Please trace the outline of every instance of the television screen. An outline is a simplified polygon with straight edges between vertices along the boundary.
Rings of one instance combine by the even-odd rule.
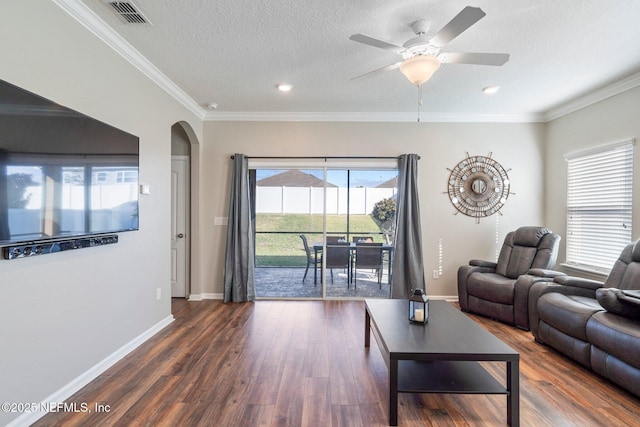
[[[139,138],[5,82],[0,79],[0,247],[11,244],[134,230],[138,230],[138,188]]]

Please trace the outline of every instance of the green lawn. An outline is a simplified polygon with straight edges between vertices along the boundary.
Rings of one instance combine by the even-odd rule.
[[[306,266],[306,256],[300,234],[305,234],[310,245],[322,240],[323,215],[297,214],[256,214],[256,266]],[[383,237],[379,234],[379,228],[369,215],[351,215],[349,225],[351,236],[360,234],[373,236],[375,242],[383,242]],[[347,222],[347,215],[327,215],[327,229],[328,233],[346,236]],[[268,235],[260,232],[270,232]]]

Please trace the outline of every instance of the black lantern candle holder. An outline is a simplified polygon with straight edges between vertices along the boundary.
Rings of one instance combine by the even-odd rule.
[[[424,324],[428,323],[428,298],[422,289],[415,289],[409,299],[409,320],[411,323]]]

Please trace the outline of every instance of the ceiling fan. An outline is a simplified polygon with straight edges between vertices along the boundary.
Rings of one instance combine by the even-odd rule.
[[[351,40],[371,46],[395,52],[401,55],[403,60],[376,70],[364,74],[351,79],[355,80],[381,72],[398,68],[411,82],[419,86],[431,78],[434,72],[440,67],[441,63],[501,66],[509,60],[509,54],[501,53],[475,53],[453,52],[440,52],[443,47],[484,17],[486,13],[479,8],[467,6],[438,32],[428,40],[426,33],[429,29],[429,24],[422,19],[412,24],[412,28],[416,36],[399,46],[362,34],[356,34],[349,36]]]

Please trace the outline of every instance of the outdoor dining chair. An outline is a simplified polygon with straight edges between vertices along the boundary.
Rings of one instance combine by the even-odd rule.
[[[302,240],[306,254],[307,262],[305,272],[302,281],[304,283],[310,266],[313,265],[314,271],[314,287],[317,283],[317,268],[322,266],[322,255],[317,255],[317,253],[311,251],[307,240],[305,235],[300,235],[301,240]]]
[[[381,290],[383,261],[383,255],[382,257],[383,250],[382,243],[363,243],[357,242],[356,246],[354,264],[354,271],[352,274],[354,285],[357,288],[357,273],[358,269],[373,269],[377,277],[377,281]]]
[[[351,280],[350,257],[350,247],[348,242],[337,242],[334,244],[327,244],[326,246],[325,265],[326,269],[331,269],[331,278],[332,284],[334,279],[333,274],[333,268],[339,268],[347,270],[347,279],[349,284]]]

